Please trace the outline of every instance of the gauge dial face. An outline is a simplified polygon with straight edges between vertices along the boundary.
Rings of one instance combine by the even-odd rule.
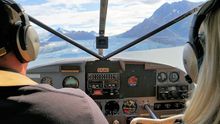
[[[138,77],[133,75],[132,77],[131,75],[128,79],[128,86],[133,87],[135,87],[137,85],[138,81]]]
[[[169,76],[170,83],[171,82],[175,82],[179,80],[179,73],[177,72],[171,72]]]
[[[79,88],[79,82],[77,78],[73,76],[68,76],[64,78],[63,83],[63,87],[75,88]]]
[[[119,108],[119,104],[115,101],[110,101],[106,103],[105,107],[105,111],[106,115],[114,115],[118,114]]]
[[[164,72],[160,72],[159,74],[158,72],[157,79],[159,82],[165,82],[167,79],[167,74]]]
[[[124,113],[127,114],[132,114],[136,112],[137,106],[136,102],[132,100],[128,100],[124,101],[122,108]]]
[[[41,80],[41,84],[46,84],[53,85],[52,78],[50,77],[43,77]]]

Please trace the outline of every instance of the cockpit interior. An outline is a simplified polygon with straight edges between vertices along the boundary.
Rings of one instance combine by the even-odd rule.
[[[109,46],[109,37],[105,35],[107,11],[108,9],[108,3],[112,0],[100,0],[100,8],[99,31],[96,38],[96,47],[98,51],[97,53],[78,43],[63,33],[55,30],[37,19],[33,16],[29,15],[30,21],[47,31],[65,41],[66,41],[93,56],[91,57],[84,57],[77,59],[73,57],[69,59],[64,59],[59,61],[45,62],[43,64],[33,65],[29,67],[27,75],[29,77],[33,80],[41,84],[49,84],[56,88],[78,88],[82,90],[96,102],[110,124],[130,124],[131,120],[138,117],[157,119],[161,119],[184,113],[186,106],[186,101],[191,95],[195,86],[190,78],[182,67],[182,61],[181,57],[182,49],[178,47],[178,52],[175,48],[169,51],[170,55],[165,56],[161,56],[163,51],[161,53],[150,56],[146,53],[145,57],[141,54],[131,51],[130,54],[126,54],[122,57],[117,55],[126,50],[166,29],[193,14],[199,9],[201,4],[199,4],[191,9],[168,21],[164,24],[145,34],[129,43],[122,46],[106,55],[102,54]],[[173,65],[163,61],[165,58],[172,63],[176,63],[178,65]],[[154,57],[159,59],[156,61],[152,61]],[[169,49],[164,49],[165,53]],[[143,59],[137,59],[137,57],[141,58]],[[177,53],[181,53],[174,56]]]

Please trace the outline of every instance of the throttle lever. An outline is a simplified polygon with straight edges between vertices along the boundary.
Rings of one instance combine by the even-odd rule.
[[[150,115],[152,119],[159,119],[156,115],[151,109],[149,104],[145,104],[144,107],[145,110],[148,111],[148,112]]]

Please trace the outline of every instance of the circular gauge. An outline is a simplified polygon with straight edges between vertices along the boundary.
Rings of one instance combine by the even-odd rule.
[[[179,80],[179,73],[177,72],[171,72],[169,76],[170,83],[171,82],[175,82]]]
[[[119,104],[115,101],[110,101],[106,103],[105,107],[105,111],[106,115],[116,115],[118,113],[119,109]]]
[[[40,84],[46,84],[53,85],[52,80],[52,78],[50,77],[43,77],[40,82],[42,83]]]
[[[77,78],[73,76],[67,76],[69,77],[65,77],[63,81],[63,87],[77,88],[79,87],[79,82]]]
[[[159,74],[158,72],[157,79],[159,82],[163,82],[167,80],[167,74],[164,72],[160,72]]]
[[[133,87],[137,85],[138,81],[138,77],[136,76],[130,76],[128,79],[128,86]]]
[[[127,114],[132,114],[136,112],[137,106],[136,102],[132,100],[128,100],[124,101],[122,108],[124,113]]]

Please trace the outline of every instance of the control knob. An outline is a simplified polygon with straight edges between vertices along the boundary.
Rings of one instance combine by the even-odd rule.
[[[166,109],[170,109],[172,105],[168,103],[164,105]]]
[[[188,97],[187,93],[182,93],[181,96],[182,99],[188,98]]]
[[[170,97],[171,97],[172,100],[172,98],[177,99],[179,97],[177,89],[175,86],[170,87],[168,88]]]

